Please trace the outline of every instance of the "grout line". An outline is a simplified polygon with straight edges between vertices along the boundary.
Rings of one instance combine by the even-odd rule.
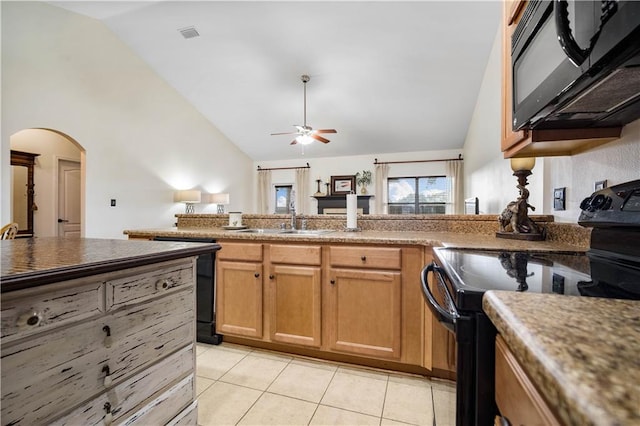
[[[380,416],[380,423],[381,425],[382,421],[384,414],[384,410],[387,398],[389,383],[389,375],[387,375],[387,380],[386,380],[384,396],[383,401],[382,408]]]

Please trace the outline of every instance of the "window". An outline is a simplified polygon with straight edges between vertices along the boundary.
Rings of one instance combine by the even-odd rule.
[[[275,213],[287,214],[290,213],[290,209],[292,192],[292,185],[275,185],[275,207]]]
[[[446,208],[449,198],[450,191],[447,176],[424,176],[422,177],[410,177],[388,178],[388,196],[389,200],[388,207],[389,214],[442,214],[446,213]]]

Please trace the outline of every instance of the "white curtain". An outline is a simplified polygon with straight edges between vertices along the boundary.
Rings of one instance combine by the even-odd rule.
[[[459,160],[446,161],[446,174],[449,179],[451,184],[450,190],[451,214],[464,214],[463,183],[463,161]]]
[[[295,186],[296,192],[295,196],[296,214],[307,214],[307,206],[309,199],[309,168],[309,167],[296,169]]]
[[[257,196],[258,200],[258,213],[263,214],[269,214],[269,205],[271,185],[271,170],[258,170],[258,192]]]
[[[375,164],[375,214],[387,214],[387,182],[389,171],[389,164],[379,164]]]

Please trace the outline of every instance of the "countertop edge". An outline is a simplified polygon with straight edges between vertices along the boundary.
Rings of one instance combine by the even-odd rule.
[[[216,244],[201,243],[192,247],[176,249],[142,255],[96,262],[79,265],[68,266],[21,273],[13,275],[3,276],[0,288],[0,293],[4,293],[56,282],[64,280],[70,280],[98,274],[106,273],[128,268],[141,266],[209,253],[217,249]]]

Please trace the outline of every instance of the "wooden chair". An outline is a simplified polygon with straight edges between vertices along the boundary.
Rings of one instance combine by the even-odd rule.
[[[2,227],[0,231],[0,235],[2,240],[6,240],[13,239],[16,237],[18,230],[18,224],[16,223],[11,223]]]

